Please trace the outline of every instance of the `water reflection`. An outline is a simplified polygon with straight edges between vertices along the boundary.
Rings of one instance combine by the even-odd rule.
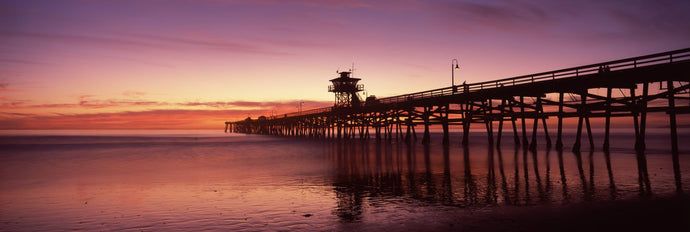
[[[333,212],[342,222],[361,221],[363,211],[380,209],[384,210],[401,204],[422,205],[440,205],[467,208],[512,205],[518,206],[555,203],[564,204],[586,201],[597,201],[644,196],[649,196],[652,192],[645,154],[628,155],[621,153],[587,151],[583,153],[554,150],[556,156],[554,160],[550,149],[530,150],[513,147],[511,155],[506,156],[503,149],[498,149],[491,146],[442,146],[360,141],[335,141],[330,144],[329,156],[335,170],[333,182],[337,205]],[[672,172],[670,179],[657,179],[665,185],[677,182]],[[552,167],[558,167],[557,173],[552,173]],[[668,192],[668,189],[660,189],[659,192]]]
[[[639,189],[640,195],[644,196],[648,196],[651,195],[651,189],[648,171],[646,155],[642,152],[637,150],[636,155],[638,167],[638,175]]]

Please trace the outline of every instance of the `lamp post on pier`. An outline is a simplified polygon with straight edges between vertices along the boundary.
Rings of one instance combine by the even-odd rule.
[[[455,70],[459,70],[459,64],[457,59],[452,59],[451,63],[452,79],[452,91],[453,93],[457,92],[457,86],[455,86],[454,81],[454,72]],[[455,66],[452,65],[454,64]]]
[[[300,116],[302,112],[302,108],[304,104],[304,103],[302,100],[299,104],[298,109],[298,113]]]

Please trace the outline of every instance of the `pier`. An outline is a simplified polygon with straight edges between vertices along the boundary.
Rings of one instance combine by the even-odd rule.
[[[336,93],[336,101],[333,107],[319,108],[276,116],[225,122],[225,131],[238,133],[344,139],[364,139],[418,141],[420,136],[422,144],[430,143],[430,127],[439,125],[443,133],[443,144],[449,144],[451,127],[461,128],[463,145],[469,144],[469,128],[484,127],[490,145],[500,146],[505,128],[511,126],[515,144],[536,150],[537,143],[544,143],[549,147],[563,148],[563,131],[565,118],[577,118],[575,141],[571,141],[573,151],[579,151],[585,142],[592,150],[595,146],[590,118],[601,118],[605,119],[603,149],[608,150],[612,118],[623,117],[632,118],[635,137],[635,150],[644,151],[648,113],[664,113],[668,115],[671,146],[676,160],[678,152],[677,116],[690,113],[690,67],[690,48],[678,50],[564,69],[489,81],[471,83],[377,99],[373,97],[361,100],[358,93],[363,87],[356,82],[360,79],[350,77],[351,72],[341,72],[339,77],[331,80],[329,91]],[[554,128],[547,127],[547,119],[556,118],[555,139],[553,144]],[[422,135],[418,136],[418,126],[423,126]],[[603,89],[606,93],[600,94],[594,89]],[[587,134],[586,141],[582,141],[583,133]],[[650,90],[650,84],[656,87]]]

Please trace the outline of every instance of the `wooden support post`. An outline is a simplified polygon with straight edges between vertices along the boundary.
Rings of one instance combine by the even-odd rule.
[[[430,123],[429,120],[430,114],[430,107],[424,107],[424,111],[423,116],[425,130],[424,132],[424,136],[422,140],[422,144],[429,144],[430,140],[430,136],[429,127]]]
[[[671,139],[672,157],[674,173],[675,180],[676,186],[676,190],[679,194],[683,192],[681,182],[681,178],[679,160],[679,154],[676,118],[675,101],[674,97],[675,93],[673,81],[667,81],[668,89],[668,103],[669,109],[668,113],[669,115]]]
[[[461,124],[463,128],[463,130],[461,134],[462,134],[462,135],[464,139],[464,126],[465,122],[464,121],[466,116],[465,113],[464,105],[461,103],[459,104],[458,104],[460,111],[461,120]]]
[[[401,116],[402,115],[398,114],[398,123],[400,138],[401,141],[405,139],[404,138],[403,126],[406,125],[404,121],[400,118]]]
[[[362,121],[360,122],[359,129],[359,139],[362,140],[366,139],[365,134],[365,128],[366,126],[362,119]]]
[[[411,121],[412,121],[410,117],[408,112],[408,118],[406,120],[406,130],[405,141],[406,143],[410,143],[411,141]]]
[[[371,120],[371,115],[366,115],[364,121],[365,119],[365,125],[366,123],[365,130],[365,139],[369,139],[370,137],[369,129]]]
[[[388,141],[391,141],[393,138],[395,127],[395,123],[394,118],[391,117],[389,121],[388,129],[389,127],[388,134]]]
[[[469,142],[468,137],[469,139],[469,132],[471,121],[472,115],[471,110],[472,112],[473,107],[468,101],[465,106],[465,116],[463,122],[463,137],[462,144],[466,146]]]
[[[369,137],[369,129],[371,125],[372,115],[371,113],[365,113],[367,114],[362,114],[361,123],[362,123],[361,127],[363,128],[364,139],[368,139]]]
[[[380,115],[378,115],[376,119],[375,130],[375,136],[377,141],[380,141],[381,139],[381,128]]]
[[[460,108],[460,113],[462,117],[462,127],[463,127],[462,132],[462,136],[463,136],[461,144],[466,145],[467,138],[466,138],[468,135],[466,130],[465,129],[467,126],[467,122],[466,122],[468,115],[468,107],[469,109],[467,102],[464,103],[466,104],[459,104]]]
[[[401,125],[399,117],[399,114],[396,112],[395,120],[396,124],[395,123],[396,129],[396,141],[398,141],[401,134]]]
[[[594,147],[593,137],[590,122],[589,115],[586,115],[585,118],[586,125],[588,136],[590,147],[590,149],[593,149]]]
[[[309,124],[306,124],[308,123],[303,120],[305,119],[302,119],[302,125],[301,123],[302,131],[301,130],[302,137],[306,137],[307,135],[308,130],[309,132]]]
[[[384,130],[383,135],[384,133],[384,138],[385,140],[389,140],[389,126],[390,126],[387,121],[386,124],[384,126]]]
[[[395,126],[395,122],[394,124],[393,120],[389,120],[389,122],[387,124],[387,137],[388,141],[391,141],[393,137],[393,131]]]
[[[497,137],[496,139],[497,143],[496,144],[497,148],[500,147],[501,139],[502,135],[502,131],[504,120],[504,114],[506,99],[502,99],[501,101],[500,110],[500,119],[498,127]]]
[[[337,124],[337,139],[341,139],[342,137],[342,124],[343,123],[339,122]]]
[[[368,139],[372,137],[369,134],[369,129],[371,128],[369,128],[371,125],[371,118],[369,118],[367,122],[367,127],[364,132],[365,133],[364,137],[366,138],[364,139]]]
[[[396,115],[392,113],[390,121],[391,122],[390,129],[390,134],[389,141],[393,139],[393,137],[395,137],[395,138],[397,142],[398,137],[397,132],[397,122]],[[396,135],[394,136],[392,135]]]
[[[635,133],[635,147],[637,150],[637,144],[639,143],[640,137],[640,133],[638,117],[639,112],[638,109],[637,101],[635,95],[635,88],[630,88],[630,97],[631,111],[633,116],[633,120]]]
[[[513,132],[513,136],[516,147],[520,145],[520,138],[517,131],[516,121],[515,112],[513,108],[513,105],[514,99],[515,98],[511,99],[510,107],[511,116],[511,120]]]
[[[648,83],[646,82],[644,83],[643,84],[643,92],[641,100],[642,101],[638,103],[641,105],[640,116],[640,137],[639,141],[636,142],[635,146],[636,150],[643,151],[645,150],[646,146],[645,142],[646,126],[647,105],[648,89]]]
[[[610,134],[610,123],[612,103],[611,94],[612,96],[612,88],[608,86],[607,91],[606,103],[605,116],[605,131],[603,149],[608,152],[609,150],[610,144],[609,140]]]
[[[343,127],[343,138],[347,140],[350,139],[351,126],[349,125],[349,121],[345,123]]]
[[[492,99],[488,99],[488,107],[486,108],[486,112],[488,112],[485,116],[486,126],[488,138],[489,145],[493,145],[493,126],[492,121],[493,117],[492,113],[493,109],[492,104]]]
[[[546,144],[547,148],[551,148],[552,144],[552,142],[549,135],[546,119],[546,117],[544,114],[543,108],[541,108],[542,115],[541,117],[543,125],[544,133],[545,134]]]
[[[528,143],[526,131],[526,120],[524,112],[525,114],[524,100],[524,96],[521,96],[519,97],[520,101],[520,110],[521,114],[522,132],[522,145],[526,148],[528,147]]]
[[[559,96],[558,117],[557,134],[556,149],[558,150],[562,150],[563,146],[562,136],[563,116],[564,96],[564,92],[559,92]]]
[[[301,123],[298,121],[296,121],[294,127],[294,131],[295,135],[293,136],[298,137],[301,135]]]
[[[578,112],[578,123],[576,137],[576,141],[572,149],[573,152],[579,152],[580,150],[581,144],[582,126],[585,113],[585,108],[587,95],[586,94],[588,90],[586,88],[584,91],[580,93],[581,103],[577,110]]]
[[[443,136],[443,142],[442,140],[443,145],[449,145],[449,127],[448,123],[449,111],[449,106],[447,103],[443,108],[439,107],[439,113],[441,117],[442,122]]]
[[[541,103],[541,97],[537,97],[536,107],[535,114],[536,112],[533,125],[532,137],[532,141],[530,145],[529,149],[533,151],[536,151],[537,141],[537,132],[539,120],[539,107]]]

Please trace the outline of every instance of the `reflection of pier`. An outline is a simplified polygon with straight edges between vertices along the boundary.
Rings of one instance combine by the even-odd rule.
[[[672,150],[677,153],[678,147],[676,114],[690,113],[690,104],[675,102],[680,99],[687,100],[690,92],[690,49],[674,51],[516,77],[457,86],[379,99],[371,98],[361,102],[357,92],[362,91],[362,86],[357,84],[358,78],[349,78],[350,72],[342,72],[341,77],[331,80],[335,84],[328,89],[336,94],[336,105],[332,107],[302,111],[278,117],[262,117],[233,122],[226,122],[226,131],[291,136],[304,136],[324,138],[401,139],[408,141],[417,138],[415,126],[424,125],[422,144],[430,143],[430,125],[440,125],[443,131],[443,144],[449,144],[450,125],[461,127],[463,145],[469,142],[469,130],[471,126],[483,125],[490,143],[500,145],[505,122],[510,123],[515,143],[532,149],[536,149],[538,125],[541,124],[547,147],[552,144],[546,121],[550,117],[557,118],[556,139],[555,144],[557,148],[563,147],[562,132],[565,118],[577,118],[577,133],[572,150],[579,151],[582,143],[581,138],[585,128],[587,133],[589,146],[594,147],[590,118],[605,118],[603,149],[609,149],[610,126],[612,117],[632,117],[637,150],[644,151],[648,113],[660,112],[668,114]],[[606,95],[600,95],[591,89],[606,89]],[[528,135],[528,119],[532,120],[531,135]],[[493,132],[496,123],[497,133]]]
[[[612,161],[608,152],[598,153],[591,151],[587,153],[556,151],[556,157],[548,150],[542,151],[514,148],[508,152],[492,146],[481,148],[466,146],[462,147],[419,145],[400,143],[372,143],[364,141],[341,140],[331,142],[328,154],[334,166],[335,172],[333,183],[338,205],[333,213],[344,221],[356,221],[361,219],[364,208],[384,205],[390,201],[424,205],[430,204],[463,207],[473,207],[491,205],[533,205],[541,202],[552,203],[563,203],[601,199],[615,199],[623,195],[637,192],[641,196],[649,196],[652,191],[644,154],[640,153],[625,162],[636,161],[638,181],[627,179],[615,179]],[[676,180],[676,188],[681,190],[680,181]]]

